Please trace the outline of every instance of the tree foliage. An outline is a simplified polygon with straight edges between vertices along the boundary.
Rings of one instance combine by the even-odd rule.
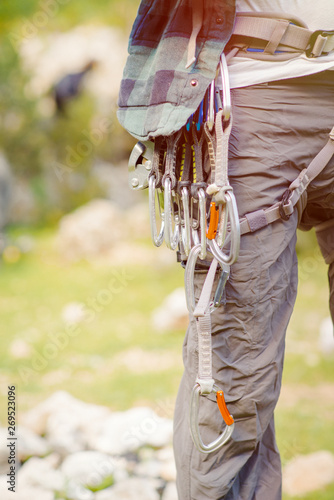
[[[23,64],[21,47],[24,43],[34,37],[42,37],[52,32],[68,30],[80,23],[96,22],[118,26],[128,31],[135,14],[137,1],[102,0],[74,2],[70,0],[26,0],[22,2],[12,2],[5,0],[0,3],[0,150],[5,154],[15,175],[29,180],[40,206],[40,216],[54,209],[56,205],[60,215],[93,197],[104,193],[91,176],[92,166],[97,158],[116,164],[127,157],[132,142],[118,124],[116,118],[116,105],[105,113],[108,119],[102,134],[98,138],[97,113],[96,104],[93,97],[87,93],[70,103],[65,116],[60,116],[54,111],[45,112],[45,106],[52,105],[52,88],[43,98],[32,95],[29,89],[29,83],[32,76]]]

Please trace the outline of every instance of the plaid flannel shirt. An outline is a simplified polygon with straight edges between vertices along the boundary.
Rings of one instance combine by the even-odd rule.
[[[196,110],[204,96],[206,90],[215,76],[220,56],[232,32],[235,15],[235,0],[142,0],[130,35],[129,46],[129,54],[124,71],[119,94],[118,118],[122,126],[137,139],[144,140],[162,135],[171,135],[185,125],[190,115]],[[196,39],[196,58],[194,63],[186,70],[188,45],[194,26],[194,8],[203,9],[200,30]]]

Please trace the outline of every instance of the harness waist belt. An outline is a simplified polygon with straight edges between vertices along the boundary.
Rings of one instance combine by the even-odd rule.
[[[239,47],[241,49],[253,48],[254,49],[262,49],[264,54],[273,55],[276,51],[300,53],[304,52],[309,57],[318,57],[326,55],[334,50],[334,30],[322,30],[312,31],[299,19],[289,19],[285,18],[283,13],[281,16],[273,13],[237,13],[235,25],[232,36],[228,44],[229,48]]]

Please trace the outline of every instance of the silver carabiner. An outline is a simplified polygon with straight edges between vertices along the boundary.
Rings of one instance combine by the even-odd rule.
[[[189,312],[193,314],[196,308],[196,301],[194,289],[194,283],[195,269],[196,263],[201,253],[202,249],[202,245],[199,243],[193,246],[188,257],[186,267],[184,278],[185,284],[185,290],[187,307]],[[221,261],[218,261],[222,269],[222,271],[226,279],[222,283],[220,279],[219,281],[214,299],[209,305],[209,312],[211,313],[219,306],[223,291],[224,287],[229,276],[229,268],[226,264]],[[215,257],[211,250],[210,245],[208,250]]]
[[[164,199],[165,221],[165,229],[164,234],[167,247],[173,250],[176,250],[179,240],[179,226],[180,220],[177,219],[174,214],[171,185],[171,180],[167,177],[164,183]],[[173,218],[175,223],[174,230],[173,229]]]
[[[191,249],[191,231],[190,222],[189,199],[189,195],[188,190],[184,185],[181,192],[182,199],[182,203],[184,218],[184,229],[181,225],[181,232],[183,247],[184,247],[185,255],[188,256]]]
[[[141,190],[147,188],[149,184],[149,174],[152,168],[154,145],[153,141],[146,141],[144,142],[138,142],[134,147],[130,155],[128,165],[128,177],[129,187],[134,190]]]
[[[223,99],[222,106],[224,117],[224,121],[228,121],[230,117],[231,113],[231,102],[230,85],[229,81],[228,68],[225,55],[223,52],[220,59],[220,69],[222,84],[222,89]]]
[[[204,189],[200,188],[198,192],[199,204],[199,216],[200,214],[199,220],[200,236],[201,248],[201,252],[199,256],[202,261],[206,258],[207,249],[206,228],[206,199]]]
[[[211,252],[214,256],[219,262],[231,265],[237,260],[239,254],[240,244],[240,225],[238,211],[236,202],[235,198],[232,188],[225,191],[226,208],[227,210],[226,216],[228,217],[230,224],[230,231],[229,233],[231,242],[230,243],[230,250],[228,254],[225,254],[221,249],[218,244],[215,240],[209,240],[208,243]],[[218,234],[218,241],[220,237]],[[224,244],[224,241],[221,243]]]
[[[209,107],[207,119],[208,127],[210,131],[210,133],[213,129],[215,121],[215,80],[213,80],[210,85],[209,100]]]
[[[197,244],[192,247],[187,262],[185,274],[185,290],[187,306],[189,312],[193,313],[196,307],[196,301],[194,291],[194,276],[196,263],[200,253],[202,249],[201,244]]]
[[[156,184],[156,180],[153,174],[149,179],[149,210],[150,216],[151,234],[152,240],[155,246],[159,247],[163,243],[164,237],[164,213],[161,209],[159,198],[159,194],[158,193],[159,211],[161,219],[161,224],[159,234],[158,233],[156,217],[156,190],[155,186]]]
[[[201,389],[200,384],[196,383],[192,391],[190,407],[190,428],[191,434],[194,444],[199,451],[207,454],[216,451],[224,445],[230,438],[234,429],[234,423],[233,416],[229,414],[229,413],[225,405],[226,415],[222,414],[226,424],[224,431],[215,440],[208,444],[204,444],[200,434],[198,417],[199,413],[199,398],[201,394]],[[222,392],[214,383],[212,392],[218,393]]]

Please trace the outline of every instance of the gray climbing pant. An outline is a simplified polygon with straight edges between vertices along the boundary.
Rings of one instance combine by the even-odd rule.
[[[275,222],[256,232],[242,235],[239,260],[232,265],[230,278],[226,287],[226,302],[212,314],[213,375],[218,385],[224,390],[228,407],[235,420],[235,427],[231,440],[219,450],[207,455],[198,452],[191,440],[188,422],[190,397],[197,375],[197,334],[194,319],[190,317],[190,323],[184,342],[184,373],[177,398],[174,423],[174,442],[179,500],[281,500],[281,462],[275,439],[274,410],[280,393],[286,329],[293,309],[297,288],[296,230],[298,225],[303,229],[316,228],[319,245],[329,268],[331,314],[334,319],[334,158],[313,182],[289,220]],[[316,75],[233,90],[233,124],[229,154],[229,177],[235,193],[240,216],[261,208],[267,208],[281,199],[286,188],[310,162],[327,142],[329,132],[334,125],[334,70]],[[203,441],[208,444],[217,437],[224,425],[213,396],[201,398],[199,418]],[[198,270],[195,281],[197,299],[206,274]]]

